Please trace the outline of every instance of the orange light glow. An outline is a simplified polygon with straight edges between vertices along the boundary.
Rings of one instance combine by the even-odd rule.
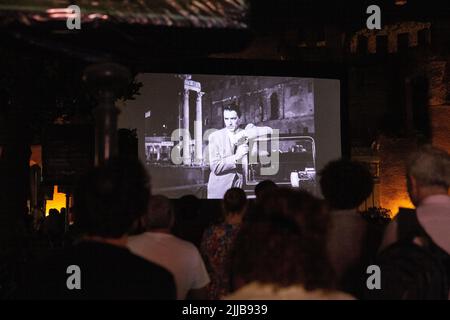
[[[395,5],[400,6],[402,6],[407,4],[407,0],[396,0],[395,3]]]
[[[31,152],[32,152],[30,160],[30,166],[36,165],[36,164],[42,167],[42,146],[40,145],[32,145],[31,148]]]
[[[59,212],[61,209],[66,207],[66,194],[64,193],[58,193],[58,186],[54,186],[54,189],[53,200],[46,200],[46,217],[49,213],[49,209],[57,209]]]
[[[387,209],[391,210],[392,214],[392,218],[397,214],[400,207],[405,208],[414,208],[414,206],[411,202],[407,194],[405,194],[405,196],[400,198],[392,199],[387,199],[385,200],[386,206]]]

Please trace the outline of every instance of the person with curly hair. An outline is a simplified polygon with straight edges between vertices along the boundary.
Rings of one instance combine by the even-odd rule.
[[[208,298],[214,300],[219,299],[229,293],[230,286],[229,279],[229,271],[227,268],[229,254],[234,244],[234,241],[241,227],[243,219],[247,206],[247,199],[244,190],[237,188],[231,188],[226,192],[222,202],[223,208],[223,214],[222,221],[207,228],[204,233],[201,246],[201,251],[211,277],[211,281],[208,287]]]
[[[264,211],[261,215],[262,218],[257,221],[244,225],[236,240],[230,259],[233,292],[225,299],[240,300],[252,299],[263,300],[271,300],[286,299],[290,300],[343,299],[353,299],[350,295],[334,290],[334,275],[326,253],[326,237],[328,226],[328,214],[322,202],[306,192],[280,188],[263,198],[260,209]]]

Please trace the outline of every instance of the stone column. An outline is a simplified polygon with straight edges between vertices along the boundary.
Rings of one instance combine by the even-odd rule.
[[[184,92],[183,114],[183,164],[185,165],[189,165],[191,164],[190,153],[190,142],[189,121],[189,90],[185,89]]]
[[[196,107],[196,117],[194,133],[195,137],[195,163],[198,165],[202,165],[203,159],[203,153],[202,146],[203,142],[202,138],[203,134],[202,129],[202,97],[204,94],[204,92],[197,92]]]

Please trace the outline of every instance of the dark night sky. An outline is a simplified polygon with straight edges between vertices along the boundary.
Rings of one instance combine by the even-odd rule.
[[[127,101],[119,117],[119,127],[132,128],[138,128],[138,134],[145,130],[144,115],[146,111],[151,110],[151,116],[147,123],[147,129],[149,134],[162,135],[165,131],[169,134],[178,127],[178,109],[179,99],[177,95],[178,91],[182,91],[182,80],[173,74],[153,74],[148,73],[139,75],[137,80],[144,84],[140,91],[140,95],[133,101]],[[193,75],[192,80],[201,82],[202,86],[202,91],[209,91],[205,84],[213,79],[223,78],[223,76],[199,75]],[[195,116],[195,104],[196,96],[194,92],[190,93],[190,101],[191,121]],[[164,123],[167,127],[166,131],[162,126]]]

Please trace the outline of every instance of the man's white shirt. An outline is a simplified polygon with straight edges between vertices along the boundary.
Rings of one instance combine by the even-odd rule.
[[[148,232],[138,235],[129,237],[128,246],[131,252],[144,258],[165,268],[173,274],[177,288],[177,299],[185,299],[190,289],[199,289],[204,287],[211,282],[202,258],[197,248],[191,243],[178,238],[176,236],[166,233]]]

